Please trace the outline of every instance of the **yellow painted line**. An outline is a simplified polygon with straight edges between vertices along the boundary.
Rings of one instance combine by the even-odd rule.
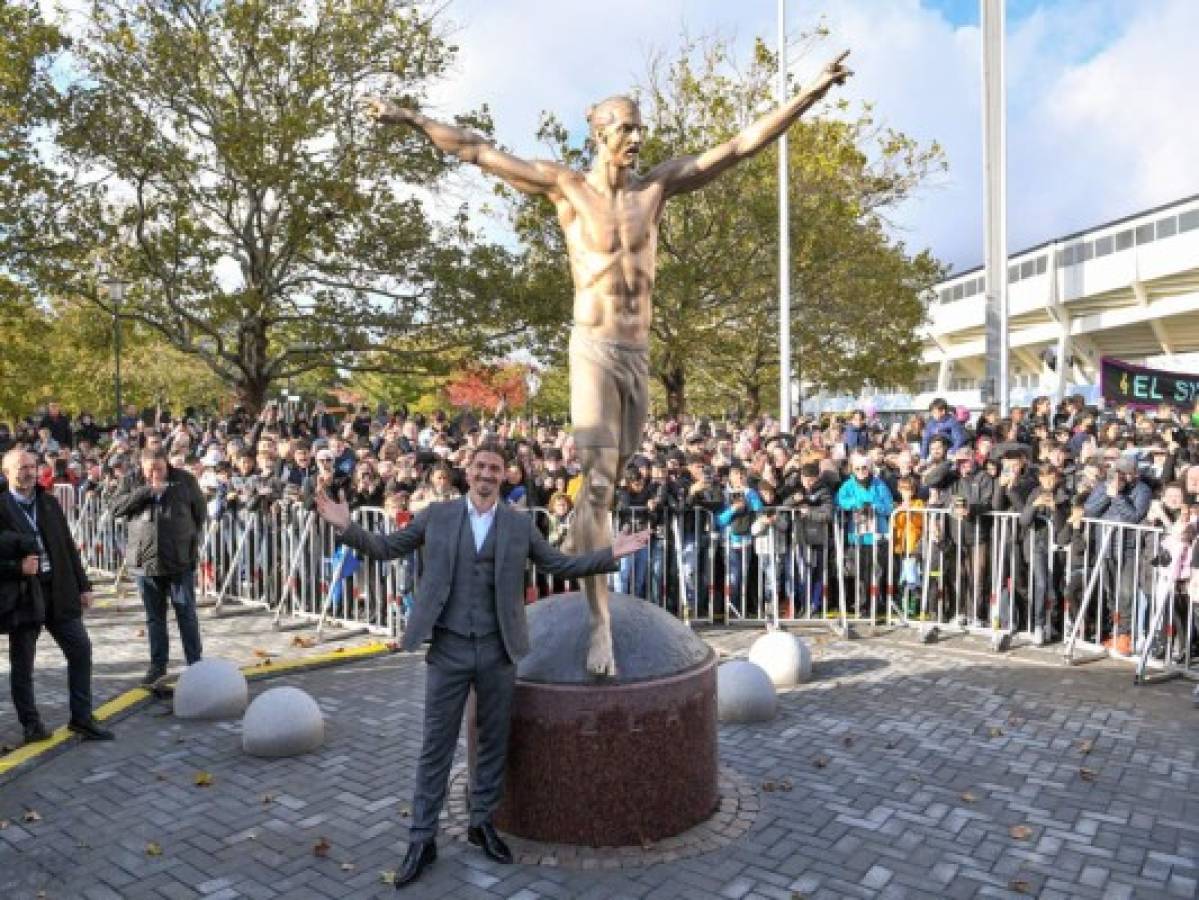
[[[66,726],[62,726],[53,732],[48,740],[32,744],[23,745],[0,758],[0,775],[30,760],[34,759],[47,751],[67,743],[74,736],[67,730]]]
[[[337,662],[361,660],[394,652],[397,648],[395,642],[381,642],[377,641],[359,646],[341,648],[332,652],[278,661],[267,661],[240,668],[249,679],[284,672],[293,672]],[[0,758],[0,776],[38,757],[71,741],[75,737],[65,725],[54,731],[48,740],[19,747]],[[95,710],[95,718],[104,721],[139,704],[151,696],[151,691],[139,687],[127,691],[108,701]]]
[[[394,652],[396,645],[388,642],[373,642],[359,646],[341,648],[332,652],[276,661],[267,659],[260,663],[244,667],[240,670],[249,678],[281,672],[302,670],[306,668],[321,666],[333,662],[359,660]]]

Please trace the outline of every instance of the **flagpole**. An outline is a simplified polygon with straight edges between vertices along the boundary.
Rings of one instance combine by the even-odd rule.
[[[790,259],[788,166],[789,152],[787,134],[784,130],[778,141],[779,227],[779,418],[781,431],[788,433],[791,429],[791,345],[790,322]],[[777,10],[778,50],[778,81],[777,90],[780,104],[786,101],[788,91],[785,4],[785,0],[778,0]]]

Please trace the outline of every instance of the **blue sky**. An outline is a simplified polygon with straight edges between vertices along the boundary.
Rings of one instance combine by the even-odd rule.
[[[1194,164],[1199,136],[1193,93],[1199,82],[1199,57],[1192,45],[1199,28],[1199,0],[1009,0],[1007,7],[1009,246],[1012,250],[1199,191],[1199,167]],[[549,110],[576,127],[588,102],[631,87],[649,51],[674,48],[681,31],[724,34],[744,51],[758,34],[774,43],[776,0],[602,0],[451,0],[446,13],[455,23],[461,59],[451,78],[433,95],[435,110],[447,114],[489,104],[501,142],[531,156],[543,152],[532,139],[541,110]],[[927,247],[959,269],[977,265],[982,259],[979,22],[978,0],[788,0],[789,29],[809,27],[822,17],[832,32],[828,42],[791,66],[800,77],[813,72],[836,47],[850,46],[856,75],[844,91],[851,100],[875,102],[877,114],[886,124],[945,147],[951,171],[898,212],[895,233],[913,248]]]

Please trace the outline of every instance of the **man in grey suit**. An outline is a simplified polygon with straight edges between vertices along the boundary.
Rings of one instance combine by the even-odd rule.
[[[646,546],[650,532],[618,535],[612,547],[572,557],[555,550],[540,534],[531,516],[497,502],[507,459],[499,444],[486,443],[477,448],[466,471],[470,490],[465,498],[432,504],[420,512],[405,529],[384,535],[370,533],[351,523],[348,507],[319,493],[316,506],[321,516],[340,531],[343,543],[376,559],[392,559],[425,547],[423,574],[400,648],[410,652],[431,639],[427,658],[423,746],[417,770],[408,852],[394,880],[397,888],[410,884],[436,859],[435,837],[468,692],[473,684],[477,698],[476,721],[478,740],[468,839],[498,863],[511,863],[511,854],[491,823],[491,815],[501,799],[517,661],[529,651],[524,604],[524,578],[527,559],[549,574],[572,579],[618,570],[617,560]]]

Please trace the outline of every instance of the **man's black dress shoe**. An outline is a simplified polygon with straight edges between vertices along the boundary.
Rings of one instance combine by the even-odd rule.
[[[73,720],[68,723],[68,730],[79,735],[86,741],[111,741],[115,739],[114,733],[102,727],[98,720],[94,716],[85,721],[77,721]]]
[[[421,875],[426,867],[432,864],[437,858],[436,844],[434,838],[425,841],[410,843],[405,857],[399,870],[396,874],[394,885],[397,890],[415,882]]]
[[[24,742],[27,744],[41,742],[49,739],[52,735],[46,729],[40,719],[25,725],[23,729],[24,735]]]
[[[490,822],[485,822],[478,826],[470,826],[467,832],[468,842],[473,845],[481,847],[489,858],[501,864],[510,864],[514,861],[511,852],[494,827]]]
[[[141,687],[152,687],[159,681],[165,677],[167,671],[165,667],[159,667],[152,664],[147,671],[141,682]]]

